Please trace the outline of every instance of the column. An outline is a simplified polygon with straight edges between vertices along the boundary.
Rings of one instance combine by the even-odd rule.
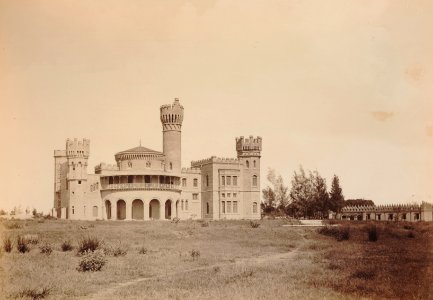
[[[112,220],[117,220],[117,202],[113,201],[111,204],[112,218]]]
[[[132,201],[126,200],[125,199],[126,207],[126,213],[125,220],[132,220]]]

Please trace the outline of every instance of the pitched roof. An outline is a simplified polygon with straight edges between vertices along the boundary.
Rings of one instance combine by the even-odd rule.
[[[116,153],[116,155],[123,154],[162,154],[161,152],[150,149],[145,147],[139,146],[137,147],[136,147],[126,150]]]

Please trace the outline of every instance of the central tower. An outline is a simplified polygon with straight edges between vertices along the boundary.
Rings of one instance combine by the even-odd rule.
[[[176,97],[172,105],[165,105],[161,106],[160,111],[160,117],[163,129],[163,153],[165,156],[165,170],[169,172],[177,173],[181,173],[181,129],[183,118],[183,114],[184,108],[180,105],[178,97],[177,99]]]

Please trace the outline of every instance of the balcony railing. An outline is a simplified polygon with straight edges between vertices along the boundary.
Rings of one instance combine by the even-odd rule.
[[[158,183],[121,183],[117,184],[112,184],[102,185],[102,190],[176,190],[176,191],[181,189],[179,185],[170,184]]]

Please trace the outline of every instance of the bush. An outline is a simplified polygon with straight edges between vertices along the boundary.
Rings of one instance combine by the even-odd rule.
[[[342,226],[344,227],[336,226],[324,226],[326,227],[321,227],[318,231],[320,234],[328,236],[333,236],[337,241],[348,240],[349,240],[350,236],[350,230],[349,226]]]
[[[42,289],[30,288],[26,288],[22,290],[17,294],[17,298],[23,298],[25,297],[33,299],[33,300],[38,299],[42,299],[48,296],[52,288],[44,287]]]
[[[94,271],[100,271],[105,264],[106,264],[106,260],[103,251],[99,249],[94,251],[88,250],[83,253],[83,256],[79,263],[77,270],[81,272]]]
[[[63,252],[70,251],[74,248],[73,247],[70,241],[68,240],[64,240],[66,241],[63,241],[61,245],[61,249]]]
[[[250,226],[253,228],[258,228],[261,224],[257,221],[250,221]]]
[[[190,254],[193,260],[196,260],[199,256],[200,258],[200,252],[198,250],[194,250],[194,248],[191,252],[191,254]]]
[[[180,219],[181,218],[176,217],[174,218],[173,218],[171,222],[176,224],[179,223]]]
[[[22,237],[27,241],[25,242],[27,242],[31,244],[34,244],[35,245],[39,243],[39,236],[35,234],[27,234]]]
[[[28,243],[23,237],[19,236],[17,238],[17,250],[21,253],[25,253],[30,251],[28,244]]]
[[[4,237],[3,242],[3,248],[5,252],[9,253],[11,252],[13,247],[13,243],[10,237]]]
[[[372,225],[367,228],[368,238],[368,240],[372,242],[376,242],[378,239],[378,230],[376,225]]]
[[[147,248],[146,248],[143,246],[139,248],[138,253],[141,254],[147,254],[148,251]]]
[[[126,255],[127,253],[127,249],[121,245],[114,247],[109,247],[111,246],[104,247],[104,251],[103,249],[105,255],[110,255],[115,257],[122,256]]]
[[[46,243],[47,244],[42,245],[40,248],[41,253],[44,254],[50,255],[51,254],[53,250],[51,245]]]
[[[88,236],[90,237],[83,238],[79,241],[78,246],[78,254],[83,254],[86,252],[90,251],[92,252],[98,249],[102,246],[102,240],[96,237],[92,237]]]
[[[7,222],[5,225],[7,229],[20,229],[22,226],[16,222]]]

